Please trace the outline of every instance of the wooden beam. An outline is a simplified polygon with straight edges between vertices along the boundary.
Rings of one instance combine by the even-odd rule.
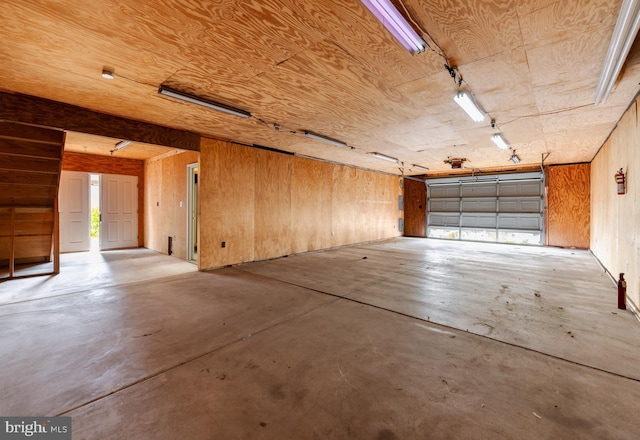
[[[195,133],[161,126],[100,113],[80,107],[27,95],[4,93],[0,91],[0,120],[61,129],[108,137],[195,151],[200,151],[200,136]]]
[[[14,244],[15,230],[15,207],[10,207],[10,227],[9,250],[9,278],[13,278],[15,270],[15,248]]]

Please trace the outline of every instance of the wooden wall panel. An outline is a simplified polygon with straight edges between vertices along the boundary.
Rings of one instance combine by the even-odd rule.
[[[403,213],[398,209],[399,177],[256,149],[203,138],[201,149],[200,224],[200,268],[205,269],[255,260],[273,258],[294,253],[393,237],[398,235],[398,218]],[[227,245],[221,249],[222,240]]]
[[[164,202],[161,206],[163,184],[162,177],[162,161],[158,160],[149,160],[144,163],[145,169],[144,173],[145,177],[145,193],[144,197],[145,205],[144,231],[145,231],[144,247],[158,251],[167,254],[167,248],[165,231]]]
[[[71,152],[65,152],[63,156],[62,169],[66,171],[78,171],[90,173],[105,174],[115,174],[137,176],[138,180],[138,241],[138,246],[144,246],[144,210],[145,206],[144,197],[144,162],[140,160],[126,159],[108,156],[103,156],[93,155]]]
[[[145,247],[167,254],[169,250],[169,235],[173,238],[172,256],[187,260],[187,165],[199,162],[199,154],[194,152],[184,152],[179,149],[158,158],[150,159],[145,162],[146,195],[145,238]]]
[[[404,235],[412,237],[426,237],[426,188],[425,183],[410,179],[404,179]]]
[[[164,253],[168,253],[168,236],[173,237],[172,255],[185,261],[187,257],[187,165],[199,162],[199,154],[195,152],[183,152],[177,149],[175,152],[158,158],[145,161],[146,194],[147,212],[145,219],[145,247]]]
[[[292,253],[298,253],[332,247],[331,233],[333,176],[334,165],[325,162],[315,161],[297,157],[292,157],[291,207],[291,239]]]
[[[547,209],[546,213],[547,219],[547,246],[573,247],[583,249],[588,249],[590,244],[590,163],[559,166],[551,166],[546,169],[547,199]]]
[[[640,226],[640,163],[640,131],[638,119],[637,100],[626,112],[609,138],[592,162],[591,169],[591,250],[609,272],[617,279],[620,272],[625,273],[628,297],[636,306],[640,305]],[[623,195],[617,195],[614,175],[620,167],[627,175],[627,192]],[[615,304],[615,295],[610,300]]]
[[[254,247],[255,245],[254,259],[258,260],[267,259],[276,256],[292,254],[291,213],[291,200],[292,155],[279,154],[263,150],[257,150],[255,154],[256,159],[255,176],[255,201],[254,206],[255,214]]]
[[[203,139],[201,146],[200,177],[200,252],[199,269],[205,269],[254,260],[255,170],[256,154],[258,150],[225,142]],[[225,247],[220,246],[225,241]]]

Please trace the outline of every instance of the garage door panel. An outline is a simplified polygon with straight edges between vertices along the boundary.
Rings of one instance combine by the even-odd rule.
[[[429,214],[429,226],[459,226],[460,222],[460,218],[459,214],[444,214],[439,213],[435,214]]]
[[[461,211],[466,212],[490,212],[495,213],[497,208],[497,199],[493,198],[465,198],[461,200],[462,207]]]
[[[466,214],[466,213],[461,216],[461,227],[482,228],[488,228],[495,229],[497,226],[497,218],[495,214]]]
[[[501,198],[499,201],[499,212],[504,213],[540,213],[542,210],[542,200],[538,197],[530,197],[528,198]]]
[[[429,194],[430,198],[459,198],[460,194],[460,184],[455,184],[453,185],[434,185],[429,187]]]
[[[460,201],[459,197],[454,199],[431,199],[429,203],[429,212],[460,212]]]
[[[541,193],[541,188],[539,179],[534,181],[501,181],[499,184],[499,192],[500,196],[512,196],[516,197],[531,196],[539,196]]]
[[[531,230],[542,230],[542,217],[538,214],[498,214],[498,227],[502,229]]]
[[[497,196],[497,183],[463,183],[461,187],[461,197],[493,197]]]

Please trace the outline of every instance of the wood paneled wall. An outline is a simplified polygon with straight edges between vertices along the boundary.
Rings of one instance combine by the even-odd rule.
[[[404,179],[404,216],[405,220],[404,227],[404,235],[412,237],[426,237],[426,186],[424,182],[420,182],[412,179]]]
[[[200,269],[204,269],[251,261],[278,257],[295,253],[399,236],[398,227],[398,196],[401,192],[399,177],[333,164],[203,138],[201,146],[200,215]]]
[[[546,234],[548,246],[573,247],[583,249],[588,249],[590,244],[590,163],[559,166],[551,166],[546,168],[547,202],[546,220],[547,228]]]
[[[627,295],[636,306],[640,305],[640,132],[638,120],[638,100],[626,112],[609,138],[592,162],[591,167],[591,250],[613,276],[617,279],[619,273],[623,272],[627,281]],[[623,195],[617,195],[614,175],[621,167],[627,175],[627,192]],[[612,296],[611,300],[614,305],[617,298]]]
[[[187,256],[187,211],[188,207],[187,198],[187,165],[199,162],[199,153],[175,151],[175,154],[164,155],[160,158],[145,160],[145,226],[144,247],[168,254],[168,236],[173,237],[173,256],[186,260]]]
[[[62,169],[66,171],[77,171],[100,174],[114,174],[138,176],[138,246],[144,246],[144,161],[107,156],[101,156],[65,151],[63,157]]]

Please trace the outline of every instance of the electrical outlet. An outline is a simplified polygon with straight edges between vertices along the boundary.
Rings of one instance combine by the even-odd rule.
[[[224,248],[226,248],[226,242],[224,241],[221,242],[221,247]]]

